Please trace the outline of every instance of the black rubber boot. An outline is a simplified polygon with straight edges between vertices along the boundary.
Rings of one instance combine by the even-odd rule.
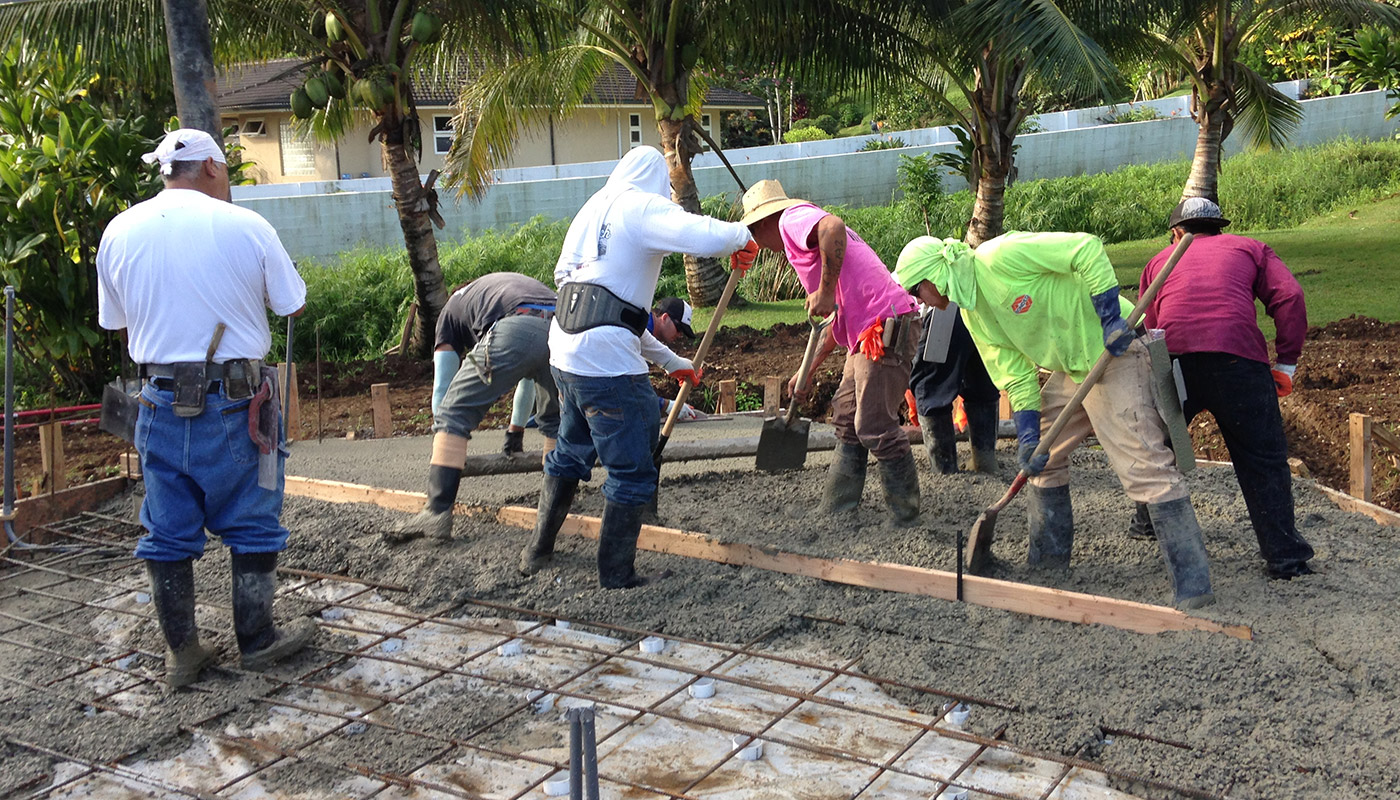
[[[668,576],[669,570],[654,576],[639,575],[635,570],[636,545],[642,523],[642,516],[646,509],[644,505],[631,506],[605,501],[600,527],[598,557],[599,579],[601,587],[607,589],[636,588]]]
[[[1172,580],[1174,592],[1174,603],[1179,610],[1199,609],[1214,603],[1209,570],[1208,558],[1201,531],[1189,497],[1167,502],[1149,505],[1148,510]]]
[[[868,451],[861,445],[838,442],[835,459],[829,468],[819,510],[822,513],[835,513],[853,510],[859,505],[863,491],[867,471]]]
[[[521,554],[519,570],[525,576],[533,575],[551,562],[557,535],[570,509],[576,494],[579,481],[575,479],[567,479],[545,475],[538,502],[537,519],[533,541],[525,547]]]
[[[427,501],[423,510],[397,527],[391,534],[386,534],[385,538],[392,542],[402,542],[426,536],[440,540],[451,540],[453,524],[452,508],[455,503],[461,480],[462,470],[432,464],[429,469]]]
[[[517,431],[506,430],[505,439],[502,449],[502,453],[508,456],[523,453],[523,443],[524,429]]]
[[[195,618],[195,597],[192,559],[171,562],[146,561],[152,592],[152,599],[167,646],[165,658],[167,682],[171,688],[179,688],[194,683],[201,669],[216,659],[217,649],[202,645],[199,641]]]
[[[1147,504],[1137,502],[1134,515],[1129,525],[1128,534],[1130,538],[1142,540],[1152,540],[1156,538]]]
[[[911,450],[899,458],[877,462],[880,469],[882,485],[890,512],[890,523],[896,527],[913,527],[918,524],[920,513],[920,489],[916,464]]]
[[[934,471],[943,474],[952,474],[958,472],[955,432],[951,416],[940,409],[932,416],[919,416],[918,421],[924,437],[924,442]]]
[[[975,472],[987,474],[998,474],[996,451],[998,428],[998,403],[994,401],[989,403],[965,403],[964,407],[968,422],[968,435],[972,450],[971,469]]]
[[[235,554],[231,556],[233,586],[232,596],[235,633],[242,656],[241,664],[244,669],[259,671],[303,649],[315,636],[316,624],[308,617],[299,617],[281,628],[275,626],[273,618],[273,600],[276,587],[276,553]]]
[[[1072,503],[1068,486],[1044,488],[1028,484],[1027,489],[1030,495],[1028,510],[1029,534],[1028,565],[1063,569],[1069,566],[1072,549],[1074,530]]]

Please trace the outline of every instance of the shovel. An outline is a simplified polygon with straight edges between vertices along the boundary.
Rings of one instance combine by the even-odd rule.
[[[995,503],[982,512],[972,527],[968,546],[966,572],[980,575],[992,557],[990,551],[997,516],[1023,488],[1030,474],[1022,468],[1005,494]],[[1032,460],[1048,452],[1084,399],[1105,371],[1114,357],[1106,349],[1056,419],[1033,453]],[[1177,244],[1170,257],[1153,281],[1143,293],[1127,319],[1127,330],[1119,335],[1131,335],[1141,320],[1146,310],[1194,238],[1189,232]]]
[[[784,416],[765,419],[756,454],[756,466],[760,471],[772,472],[803,468],[807,454],[810,429],[810,420],[796,418],[798,403],[793,397]],[[823,334],[828,324],[828,320],[809,318],[811,332],[797,378],[797,386],[799,390],[807,386],[813,361]]]

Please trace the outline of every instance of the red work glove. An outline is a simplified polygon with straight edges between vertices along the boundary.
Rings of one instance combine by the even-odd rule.
[[[755,241],[750,240],[745,246],[731,254],[731,271],[739,272],[742,276],[752,266],[759,251],[759,247]]]
[[[692,387],[698,387],[703,370],[697,370],[691,360],[679,356],[675,356],[666,362],[663,367],[669,376],[681,384],[690,383]]]
[[[884,356],[883,333],[883,320],[878,320],[859,334],[858,340],[859,351],[868,358],[872,360],[878,360]]]
[[[1288,396],[1293,391],[1293,385],[1292,376],[1297,366],[1279,364],[1274,367],[1271,372],[1276,387],[1277,397],[1282,398]]]

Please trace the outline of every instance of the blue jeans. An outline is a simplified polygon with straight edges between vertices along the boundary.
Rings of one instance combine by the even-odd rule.
[[[205,410],[197,417],[178,418],[171,409],[173,392],[157,390],[150,382],[142,388],[135,444],[140,456],[146,494],[139,519],[148,532],[139,542],[134,554],[139,558],[165,562],[202,557],[206,530],[219,537],[236,554],[279,552],[285,549],[288,533],[279,520],[283,502],[284,460],[279,459],[277,490],[264,490],[257,485],[258,451],[248,435],[249,399],[227,400],[220,392],[207,394]]]
[[[575,375],[551,368],[560,397],[561,417],[556,448],[545,457],[544,472],[550,476],[583,481],[589,481],[595,459],[608,470],[602,489],[607,500],[621,505],[636,506],[648,503],[655,492],[657,471],[651,454],[659,435],[660,419],[656,395],[646,374],[610,377],[591,377]]]

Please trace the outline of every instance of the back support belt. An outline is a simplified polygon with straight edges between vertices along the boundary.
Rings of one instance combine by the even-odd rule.
[[[606,288],[594,284],[570,283],[560,287],[555,319],[566,333],[579,333],[596,327],[609,326],[623,327],[639,337],[646,330],[649,317],[648,311],[622,299]]]

